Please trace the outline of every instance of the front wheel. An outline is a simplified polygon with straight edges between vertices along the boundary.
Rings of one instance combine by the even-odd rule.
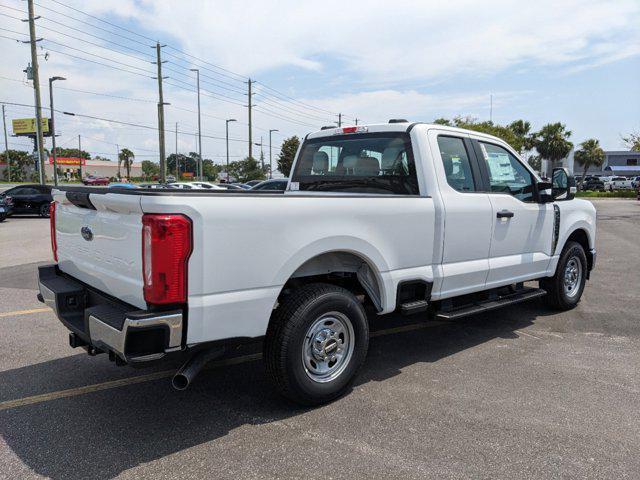
[[[539,286],[548,292],[547,299],[550,306],[562,310],[568,310],[574,308],[580,300],[582,294],[585,286],[588,266],[585,252],[583,246],[576,242],[570,241],[565,246],[560,256],[554,277],[542,279]]]
[[[264,354],[267,369],[280,393],[292,401],[305,405],[318,405],[331,401],[345,393],[365,359],[368,348],[369,332],[365,311],[353,294],[344,288],[329,284],[316,283],[303,286],[288,296],[274,313],[265,339]]]
[[[39,209],[39,213],[40,217],[45,218],[49,218],[50,214],[50,205],[49,203],[45,203],[41,205]]]

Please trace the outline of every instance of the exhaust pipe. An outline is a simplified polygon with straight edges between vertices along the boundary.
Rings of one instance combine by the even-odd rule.
[[[172,378],[172,386],[177,390],[183,390],[187,389],[189,385],[206,364],[211,360],[222,355],[226,349],[223,348],[216,349],[202,350],[196,353],[188,360],[182,366]]]

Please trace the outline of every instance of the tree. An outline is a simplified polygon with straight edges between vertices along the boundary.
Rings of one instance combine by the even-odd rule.
[[[159,175],[160,170],[158,164],[152,161],[147,160],[143,160],[141,165],[144,178],[151,178],[155,176],[155,175]]]
[[[300,144],[300,139],[296,136],[292,136],[292,137],[285,139],[282,145],[281,150],[277,160],[278,170],[283,174],[288,177],[290,175],[292,166],[295,156]]]
[[[577,163],[583,167],[582,183],[583,183],[588,169],[592,166],[601,166],[604,162],[605,158],[605,154],[597,139],[588,139],[580,144],[580,148],[575,153],[574,158]]]
[[[536,133],[533,143],[537,151],[540,155],[542,159],[545,159],[551,162],[553,168],[557,162],[565,158],[570,152],[574,145],[569,140],[571,132],[567,130],[564,124],[558,123],[548,124],[542,127],[540,131]]]
[[[135,157],[134,153],[130,149],[124,148],[119,151],[118,157],[118,176],[120,176],[120,162],[123,162],[127,173],[127,180],[130,180],[130,168],[132,164]]]
[[[203,159],[203,172],[204,176],[207,180],[212,181],[217,180],[218,176],[222,170],[222,165],[216,164],[210,159]]]
[[[167,158],[166,166],[168,175],[175,175],[177,180],[185,173],[189,173],[195,175],[196,167],[196,162],[191,158],[181,153],[176,154],[170,154]]]
[[[530,122],[522,120],[517,120],[509,124],[508,128],[515,134],[518,139],[521,146],[518,152],[522,154],[534,148],[534,136],[531,131],[531,126]]]
[[[439,125],[451,126],[451,122],[449,119],[443,118],[437,118],[431,123]]]
[[[230,176],[235,178],[240,182],[246,182],[252,180],[261,180],[266,178],[265,171],[257,160],[251,157],[246,157],[245,159],[238,161],[234,161],[229,164],[228,172]]]
[[[56,155],[59,157],[65,157],[78,158],[91,159],[90,153],[84,150],[79,150],[76,148],[66,148],[56,147]]]
[[[530,166],[537,172],[541,172],[541,157],[538,155],[531,155],[527,160]]]
[[[627,137],[623,137],[623,141],[626,146],[632,151],[640,152],[640,134],[632,132]]]
[[[26,151],[8,149],[10,163],[11,181],[21,182],[26,180],[26,168],[35,164],[33,155]],[[7,163],[6,152],[2,151],[0,154],[0,163]],[[3,175],[5,180],[9,180],[9,169],[5,168]]]

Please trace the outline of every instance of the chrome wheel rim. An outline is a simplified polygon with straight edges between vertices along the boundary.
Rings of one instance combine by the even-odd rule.
[[[577,293],[580,287],[582,275],[582,264],[577,256],[573,256],[568,261],[565,267],[563,281],[565,294],[570,298],[574,297]]]
[[[329,312],[316,319],[308,330],[304,338],[302,349],[302,356],[303,366],[308,377],[315,382],[324,383],[332,381],[342,374],[350,362],[354,349],[354,332],[352,323],[347,316],[339,312]]]

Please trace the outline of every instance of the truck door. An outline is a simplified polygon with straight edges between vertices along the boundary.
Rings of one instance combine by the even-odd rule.
[[[434,161],[434,168],[444,211],[444,229],[442,255],[442,284],[439,292],[434,290],[433,298],[445,298],[472,292],[483,290],[489,268],[489,252],[492,229],[492,208],[487,193],[482,191],[480,171],[473,151],[473,147],[467,135],[444,130],[429,130],[429,143]]]
[[[492,236],[489,257],[489,272],[485,288],[490,288],[540,277],[546,275],[551,253],[554,211],[552,203],[538,204],[535,193],[535,177],[527,167],[511,152],[502,146],[478,139],[472,141],[479,161],[492,209]]]

